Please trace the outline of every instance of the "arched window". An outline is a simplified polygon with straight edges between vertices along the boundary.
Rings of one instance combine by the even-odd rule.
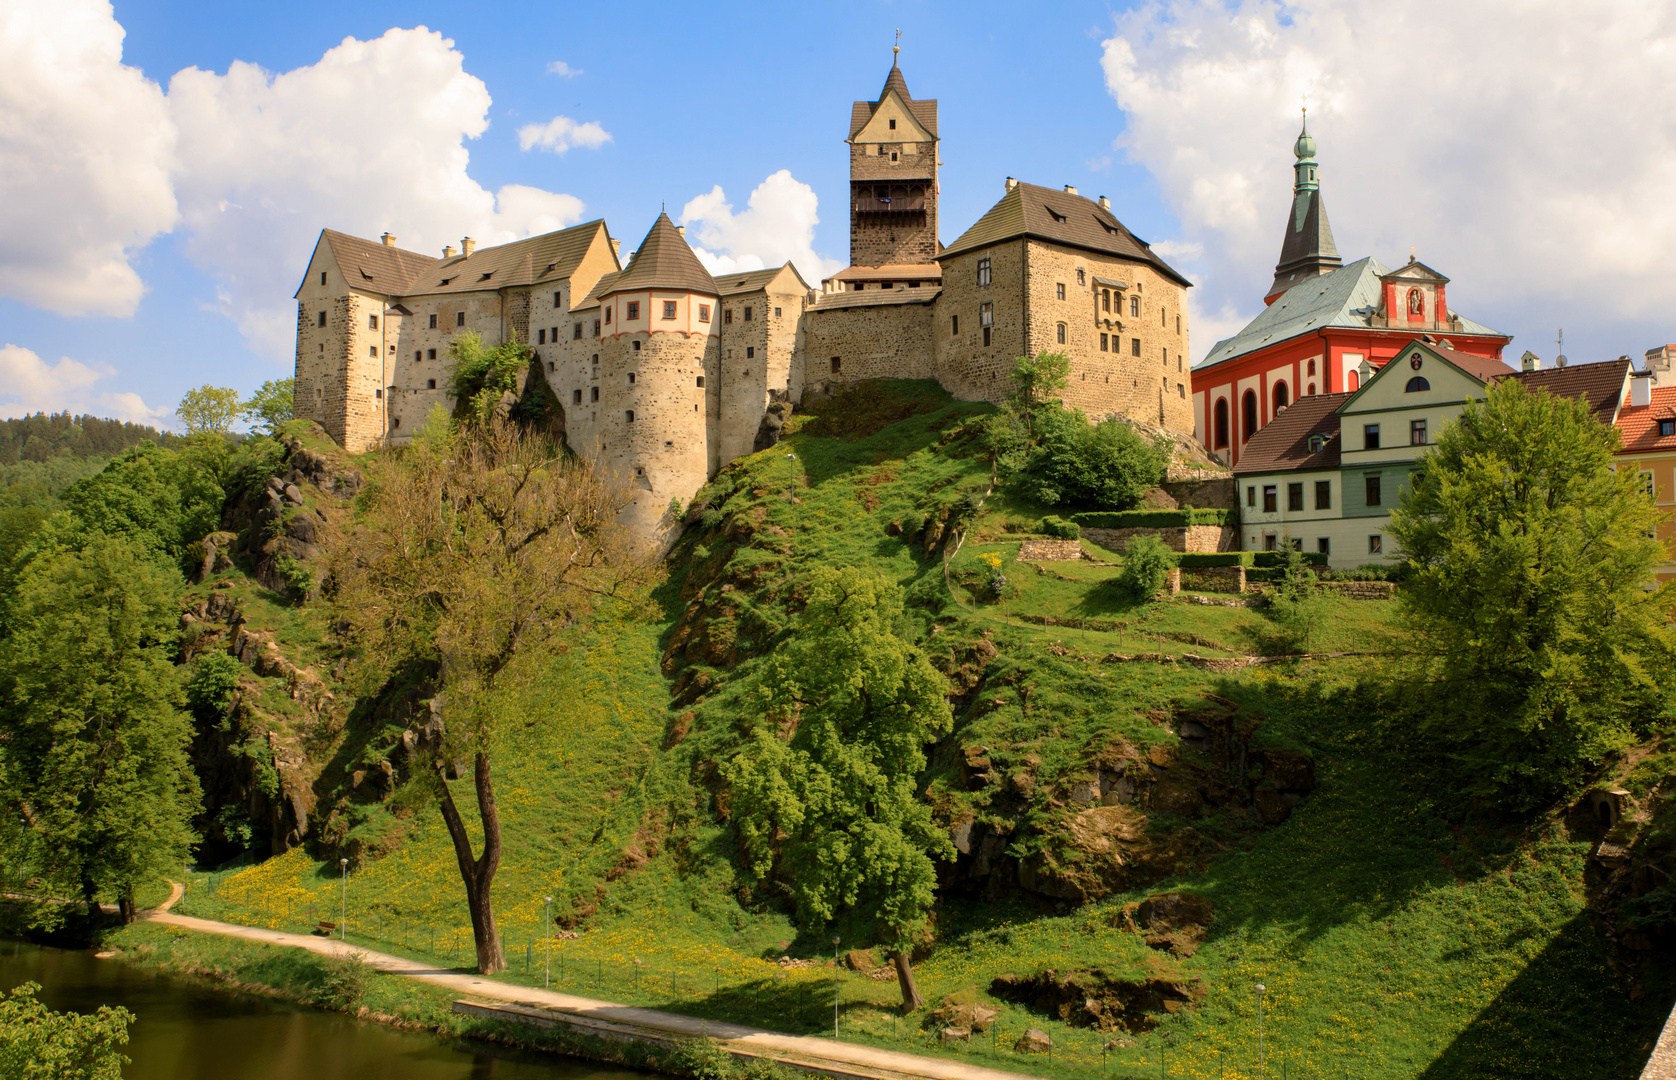
[[[1256,432],[1258,428],[1258,401],[1255,392],[1247,389],[1242,399],[1242,416],[1243,424],[1241,432],[1241,442],[1248,441]]]
[[[1347,373],[1348,383],[1348,389],[1355,392],[1359,387],[1359,373],[1353,370]]]
[[[1313,377],[1316,373],[1316,361],[1312,359],[1307,362],[1307,370],[1306,374]]]
[[[1218,398],[1215,403],[1214,416],[1214,446],[1218,449],[1227,447],[1229,440],[1229,413],[1228,402],[1226,398]]]
[[[1406,382],[1405,392],[1415,392],[1428,391],[1430,388],[1428,380],[1421,376],[1414,376]]]
[[[1273,409],[1276,414],[1285,408],[1289,403],[1287,384],[1283,381],[1278,381],[1273,388]]]
[[[1316,394],[1316,387],[1314,383],[1309,383],[1307,389],[1307,396],[1313,396]]]

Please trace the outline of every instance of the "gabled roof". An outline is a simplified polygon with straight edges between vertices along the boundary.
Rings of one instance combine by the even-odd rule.
[[[823,294],[807,310],[822,311],[846,308],[916,304],[929,304],[942,292],[941,284],[930,284],[915,288],[909,288],[871,291],[848,291]]]
[[[853,140],[872,117],[878,107],[893,91],[897,93],[916,120],[934,137],[938,137],[937,118],[937,99],[915,101],[911,96],[898,66],[894,62],[878,100],[872,102],[860,101],[853,102],[851,123],[848,138]]]
[[[1626,405],[1619,410],[1617,420],[1622,436],[1622,454],[1645,454],[1651,452],[1676,452],[1676,434],[1665,436],[1659,435],[1660,421],[1676,421],[1676,387],[1651,388],[1649,405],[1637,407]]]
[[[800,291],[808,292],[809,286],[801,277],[792,263],[788,261],[780,266],[742,273],[724,275],[715,278],[719,294],[725,297],[764,290],[783,274],[789,271],[795,280]]]
[[[601,298],[619,292],[653,289],[669,289],[720,296],[716,283],[666,214],[661,212],[646,237],[638,247],[630,263],[608,288],[597,292]]]
[[[1625,384],[1631,368],[1630,360],[1621,358],[1612,361],[1514,373],[1510,376],[1521,382],[1532,393],[1542,388],[1559,397],[1586,397],[1591,413],[1601,424],[1612,425],[1629,407],[1622,407]],[[1648,413],[1648,407],[1642,407],[1637,413]],[[1655,403],[1660,391],[1653,390]]]
[[[600,306],[601,298],[608,293],[623,271],[613,271],[602,275],[591,291],[580,301],[573,305],[573,310],[581,310]]]
[[[1450,279],[1423,263],[1416,261],[1411,253],[1409,261],[1401,267],[1382,276],[1384,280],[1393,282],[1410,281],[1430,281],[1446,285]]]
[[[1193,370],[1197,372],[1323,328],[1382,329],[1372,323],[1382,299],[1382,277],[1390,272],[1377,260],[1370,257],[1294,285],[1237,334],[1216,344]],[[1464,335],[1505,336],[1461,316],[1459,329],[1449,333]]]
[[[1186,288],[1193,284],[1171,267],[1144,242],[1136,237],[1110,212],[1093,200],[1061,190],[1019,182],[954,242],[936,256],[940,259],[1025,236],[1149,264]]]
[[[1517,376],[1518,372],[1502,361],[1478,356],[1435,344],[1417,341],[1410,344],[1425,349],[1482,383],[1487,383],[1510,376]]]
[[[351,287],[391,296],[470,292],[564,280],[574,272],[597,235],[605,231],[603,218],[573,227],[475,251],[470,255],[457,255],[448,259],[435,258],[326,229],[321,233]]]
[[[1418,353],[1428,353],[1432,359],[1443,362],[1484,387],[1502,378],[1517,375],[1516,371],[1501,361],[1459,352],[1447,347],[1416,338],[1401,347],[1392,359],[1364,381],[1358,389],[1349,393],[1345,402],[1345,407],[1365,395],[1384,377],[1406,381],[1413,377],[1409,365],[1403,361]],[[1427,372],[1423,368],[1418,374],[1425,376]]]
[[[379,242],[367,240],[334,230],[323,229],[318,242],[327,245],[339,269],[351,287],[388,296],[406,293],[408,283],[438,264],[441,260]]]
[[[1302,397],[1283,410],[1246,443],[1239,460],[1233,470],[1236,475],[1299,470],[1335,469],[1339,467],[1341,446],[1339,409],[1351,396],[1348,392]],[[1326,441],[1322,449],[1313,453],[1310,449],[1311,436],[1324,436]]]

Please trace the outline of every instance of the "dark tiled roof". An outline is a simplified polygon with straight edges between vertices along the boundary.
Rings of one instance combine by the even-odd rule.
[[[565,280],[574,272],[597,234],[605,229],[603,218],[577,226],[444,259],[434,258],[329,230],[322,231],[350,285],[386,295],[413,295],[471,292]]]
[[[1676,387],[1651,388],[1649,405],[1638,407],[1626,405],[1618,412],[1618,423],[1622,434],[1623,454],[1639,454],[1676,451],[1676,434],[1665,436],[1659,435],[1660,421],[1676,421]]]
[[[1138,239],[1109,211],[1102,209],[1096,201],[1060,190],[1019,182],[972,226],[938,255],[939,259],[1021,237],[1029,237],[1148,263],[1181,285],[1191,287],[1191,283],[1156,255],[1145,242]]]
[[[823,294],[809,310],[816,311],[873,306],[883,306],[905,304],[928,304],[936,298],[942,290],[940,284],[912,289],[871,290],[856,292],[849,291]]]
[[[1481,382],[1487,383],[1500,378],[1518,374],[1516,370],[1500,360],[1485,358],[1427,342],[1422,342],[1428,350],[1436,354],[1467,374]]]
[[[631,262],[607,289],[595,289],[601,299],[611,293],[651,289],[670,289],[720,296],[717,284],[665,213],[661,213],[637,250]]]
[[[1625,380],[1632,364],[1627,358],[1605,362],[1512,373],[1529,391],[1544,389],[1559,397],[1586,397],[1592,414],[1600,423],[1611,425],[1617,420]],[[1648,410],[1644,408],[1638,411],[1644,413]]]
[[[598,307],[601,299],[610,289],[621,275],[622,271],[615,271],[604,274],[585,297],[573,306],[573,310],[579,310],[587,308]]]
[[[715,278],[720,295],[725,296],[735,295],[763,290],[784,271],[789,268],[800,286],[805,292],[809,287],[797,272],[795,266],[788,261],[780,266],[742,273],[724,275]]]
[[[878,100],[873,102],[858,101],[852,103],[852,115],[849,136],[852,140],[872,117],[878,106],[892,89],[898,93],[919,123],[934,137],[938,136],[937,99],[918,101],[912,99],[899,68],[893,64]]]
[[[399,295],[409,291],[408,284],[442,261],[418,253],[353,236],[325,228],[320,237],[329,247],[335,260],[351,287],[386,295]]]
[[[1350,397],[1349,392],[1301,397],[1276,416],[1247,443],[1233,471],[1236,475],[1301,470],[1334,469],[1340,466],[1340,419],[1337,409]],[[1311,435],[1325,435],[1327,440],[1322,450],[1311,454],[1309,444]]]

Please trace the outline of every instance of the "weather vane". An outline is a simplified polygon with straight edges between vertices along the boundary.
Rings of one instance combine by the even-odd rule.
[[[893,46],[893,55],[899,55],[900,51],[900,39],[902,35],[902,31],[898,28],[895,32],[895,36],[896,42]]]

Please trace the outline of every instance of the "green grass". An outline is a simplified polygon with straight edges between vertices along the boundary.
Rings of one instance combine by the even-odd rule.
[[[507,709],[529,719],[525,738],[496,757],[507,854],[494,890],[513,981],[542,981],[541,896],[583,932],[552,944],[557,983],[576,993],[800,1032],[829,1032],[836,993],[844,1038],[1057,1077],[1154,1076],[1165,1053],[1170,1076],[1255,1076],[1255,981],[1269,986],[1264,1033],[1272,1075],[1336,1077],[1632,1077],[1667,989],[1631,1005],[1583,902],[1583,847],[1550,822],[1520,835],[1448,824],[1418,767],[1378,747],[1373,699],[1356,688],[1389,680],[1381,660],[1351,659],[1255,668],[1224,676],[1173,663],[1101,663],[1107,653],[1224,656],[1262,653],[1274,630],[1261,609],[1131,602],[1102,587],[1122,561],[1017,564],[1018,539],[1052,510],[992,493],[948,572],[908,538],[991,486],[963,424],[988,410],[918,383],[870,387],[792,421],[783,444],[730,465],[697,499],[716,513],[675,547],[658,617],[613,622],[586,648],[555,659]],[[1066,812],[1054,796],[1109,743],[1175,746],[1162,718],[1216,694],[1257,722],[1252,745],[1303,748],[1317,759],[1320,788],[1271,830],[1232,810],[1153,826],[1196,830],[1199,854],[1171,886],[1199,891],[1216,903],[1217,919],[1197,956],[1164,965],[1198,978],[1208,993],[1198,1010],[1169,1017],[1161,1030],[1103,1052],[1111,1038],[1000,1002],[999,1036],[949,1048],[925,1014],[897,1016],[895,985],[820,966],[782,969],[779,956],[829,957],[833,931],[850,947],[871,944],[872,927],[858,917],[799,933],[776,898],[737,873],[737,840],[717,819],[715,763],[732,751],[750,708],[738,684],[793,626],[801,582],[815,565],[871,566],[905,588],[910,610],[903,628],[958,685],[980,690],[933,758],[930,796],[941,812],[1008,817],[1020,851],[1051,841]],[[470,937],[451,849],[435,808],[400,792],[387,804],[352,800],[319,814],[382,853],[348,881],[350,942],[465,968]],[[926,998],[986,990],[996,975],[1086,966],[1140,974],[1162,960],[1112,918],[1139,890],[1066,912],[1016,899],[987,905],[953,898],[939,906],[937,945],[917,969]],[[343,886],[335,864],[298,851],[255,867],[195,877],[182,911],[295,931],[336,916]],[[1386,603],[1327,597],[1316,652],[1382,652],[1401,645]],[[1001,769],[1032,758],[1039,798],[1007,807],[956,783],[958,749],[983,744]],[[255,596],[254,619],[324,665],[331,651],[312,614]],[[316,790],[342,792],[344,775],[387,734],[365,709],[353,716]],[[1046,1028],[1057,1042],[1054,1061],[1013,1056],[1007,1045],[1027,1025]],[[983,555],[999,556],[1009,587],[999,602],[985,595]]]

